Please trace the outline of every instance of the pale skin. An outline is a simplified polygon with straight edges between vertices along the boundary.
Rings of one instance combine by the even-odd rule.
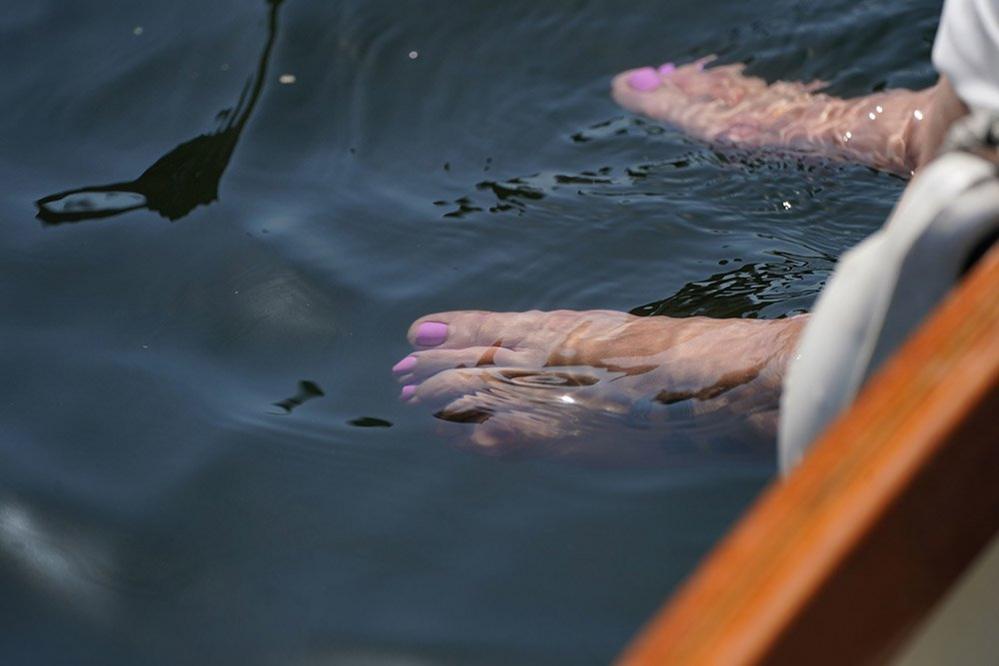
[[[624,424],[635,425],[653,441],[707,422],[773,438],[782,378],[808,316],[765,321],[735,319],[639,317],[613,310],[509,313],[458,311],[426,315],[412,324],[407,338],[415,350],[392,369],[403,386],[402,400],[430,408],[439,419],[467,424],[470,444],[485,452],[529,451],[599,460],[649,459],[649,451],[661,452],[663,447],[648,447],[641,437],[606,437]],[[905,176],[934,157],[951,122],[968,112],[944,77],[924,91],[891,90],[845,101],[819,92],[822,83],[773,82],[746,76],[740,64],[706,68],[707,59],[679,67],[643,68],[622,73],[612,80],[613,98],[626,109],[672,125],[704,141],[755,150],[785,150],[859,163]],[[719,431],[707,428],[705,437],[717,437]]]
[[[788,150],[862,164],[907,176],[934,157],[949,126],[968,111],[944,76],[934,86],[918,91],[900,89],[890,90],[852,99],[837,98],[818,92],[824,82],[803,83],[779,81],[768,85],[764,80],[744,75],[742,64],[705,68],[710,58],[672,69],[663,75],[649,68],[625,71],[612,81],[612,95],[619,104],[629,110],[674,125],[702,140],[749,149]]]

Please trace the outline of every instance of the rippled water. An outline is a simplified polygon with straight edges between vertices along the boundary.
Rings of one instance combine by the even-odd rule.
[[[413,317],[442,309],[611,308],[650,314],[777,317],[808,309],[839,253],[877,227],[905,183],[860,167],[719,151],[616,109],[606,93],[611,74],[633,66],[717,53],[769,78],[823,78],[842,96],[933,81],[929,53],[939,8],[936,2],[525,2],[419,2],[290,0],[273,8],[262,0],[139,0],[128,2],[9,0],[1,16],[0,195],[3,315],[0,330],[0,567],[4,664],[350,663],[577,664],[606,662],[737,516],[775,470],[772,453],[696,451],[667,468],[584,468],[561,461],[486,459],[452,446],[429,414],[400,405],[388,368],[406,352],[404,332]]]

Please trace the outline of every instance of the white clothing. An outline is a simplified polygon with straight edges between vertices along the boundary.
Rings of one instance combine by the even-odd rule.
[[[933,63],[939,73],[947,76],[960,99],[970,107],[999,113],[999,0],[946,0],[933,49]]]

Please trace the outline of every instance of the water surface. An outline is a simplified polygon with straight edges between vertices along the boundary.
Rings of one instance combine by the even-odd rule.
[[[431,415],[400,405],[388,368],[406,352],[404,329],[419,314],[447,309],[612,308],[650,314],[777,317],[808,310],[839,254],[878,226],[905,183],[860,167],[719,151],[616,109],[606,93],[611,74],[638,65],[718,53],[762,76],[826,80],[841,96],[933,82],[929,53],[939,8],[936,2],[596,2],[454,2],[190,0],[120,2],[11,0],[0,18],[0,51],[5,73],[0,106],[0,303],[0,513],[1,649],[7,664],[606,663],[775,473],[772,453],[703,450],[666,469],[595,468],[542,460],[500,461],[461,450],[441,436]]]

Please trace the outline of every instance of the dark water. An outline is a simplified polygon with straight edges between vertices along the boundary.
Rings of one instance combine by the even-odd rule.
[[[936,2],[520,2],[419,2],[290,0],[273,8],[262,0],[146,0],[127,2],[8,0],[0,17],[1,316],[0,321],[0,653],[4,664],[579,664],[607,662],[775,472],[773,456],[704,454],[670,469],[584,468],[563,462],[484,459],[441,440],[431,415],[400,405],[388,368],[405,353],[404,329],[414,317],[441,309],[616,308],[653,314],[776,317],[808,309],[839,254],[879,225],[904,183],[859,167],[714,151],[671,130],[620,113],[606,95],[610,75],[628,67],[717,53],[769,78],[824,78],[838,95],[932,82],[929,53],[939,8]],[[39,220],[34,201],[49,197]]]

